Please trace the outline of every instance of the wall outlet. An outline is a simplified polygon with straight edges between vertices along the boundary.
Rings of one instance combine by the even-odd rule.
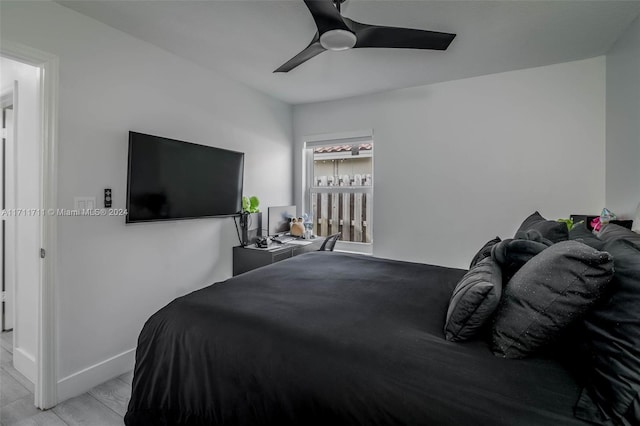
[[[92,210],[96,209],[96,198],[94,197],[74,197],[74,210]]]

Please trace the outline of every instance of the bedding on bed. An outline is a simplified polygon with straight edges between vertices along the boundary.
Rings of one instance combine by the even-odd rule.
[[[268,266],[205,288],[171,302],[148,320],[139,337],[132,394],[125,420],[126,425],[340,425],[413,424],[434,425],[586,425],[571,414],[581,388],[558,360],[541,358],[507,360],[495,357],[482,339],[459,344],[444,340],[443,329],[451,292],[467,271],[335,252],[313,252]]]

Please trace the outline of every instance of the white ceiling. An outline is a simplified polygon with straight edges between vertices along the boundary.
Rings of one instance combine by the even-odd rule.
[[[457,37],[446,52],[397,49],[356,49],[340,52],[325,52],[288,73],[276,74],[271,72],[306,47],[316,31],[313,20],[302,0],[154,1],[74,0],[59,3],[215,71],[228,76],[284,101],[295,104],[313,102],[538,66],[597,56],[605,53],[621,33],[640,13],[640,1],[463,1],[349,0],[343,6],[343,14],[356,21],[457,33]]]

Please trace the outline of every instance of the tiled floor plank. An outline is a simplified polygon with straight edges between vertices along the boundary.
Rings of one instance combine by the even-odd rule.
[[[133,376],[133,370],[130,371],[119,376],[117,377],[121,380],[130,385],[132,384]]]
[[[13,356],[12,352],[9,351],[4,348],[0,348],[0,365],[4,366],[5,365],[13,365]]]
[[[112,380],[97,386],[85,394],[62,403],[50,410],[42,411],[35,407],[33,394],[34,386],[31,382],[13,367],[13,332],[2,332],[0,336],[0,380],[2,384],[0,388],[0,426],[99,426],[124,425],[123,418],[130,398],[133,375],[133,371],[125,373]]]
[[[0,423],[4,426],[12,426],[22,420],[39,414],[42,411],[35,407],[33,394],[29,394],[29,395],[7,404],[0,408]]]
[[[11,365],[1,365],[0,370],[4,371],[10,375],[29,391],[29,392],[34,393],[34,384]]]
[[[13,351],[13,332],[4,332],[0,333],[0,347],[12,353]]]
[[[47,411],[38,410],[33,403],[33,385],[10,365],[3,365],[0,370],[2,384],[0,398],[0,425],[5,426],[107,426],[116,425],[120,426],[124,424],[123,417],[126,412],[131,393],[131,383],[133,372],[126,373],[100,385],[80,396],[61,403],[52,409]]]
[[[52,411],[62,419],[66,423],[71,426],[122,426],[124,423],[122,417],[87,393],[66,401],[53,408]]]
[[[65,422],[60,419],[55,413],[50,410],[41,412],[37,415],[26,418],[13,425],[14,426],[68,426]]]
[[[19,382],[3,369],[0,369],[0,382],[2,382],[2,386],[0,386],[0,407],[3,407],[8,404],[19,399],[30,395],[29,390],[22,385]]]
[[[117,378],[93,388],[93,389],[88,392],[99,401],[120,415],[124,417],[131,394],[131,386],[118,378]]]

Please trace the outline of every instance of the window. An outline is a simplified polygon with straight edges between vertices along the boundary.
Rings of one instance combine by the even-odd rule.
[[[343,249],[371,252],[372,238],[373,176],[373,139],[369,137],[319,142],[308,142],[305,149],[307,173],[305,211],[311,214],[314,234],[323,237],[339,232],[341,233],[341,245]]]

